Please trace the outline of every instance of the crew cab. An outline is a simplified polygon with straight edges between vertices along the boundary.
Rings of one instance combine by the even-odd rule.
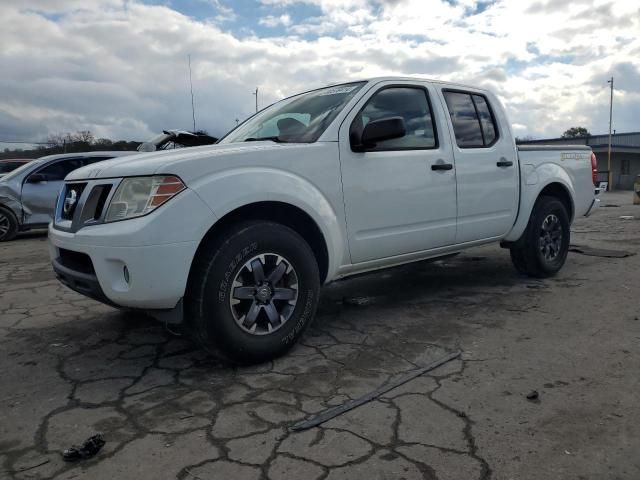
[[[476,87],[411,78],[386,77],[329,86],[290,97],[269,106],[244,122],[214,145],[164,152],[148,153],[77,169],[66,178],[49,231],[51,260],[58,278],[72,289],[113,306],[144,310],[169,323],[183,322],[206,349],[232,362],[256,363],[285,353],[300,336],[313,318],[321,285],[350,275],[453,254],[474,246],[497,242],[508,248],[517,271],[540,278],[555,274],[566,262],[572,218],[589,214],[599,203],[595,198],[590,149],[584,146],[542,146],[517,148],[504,109],[493,93]]]

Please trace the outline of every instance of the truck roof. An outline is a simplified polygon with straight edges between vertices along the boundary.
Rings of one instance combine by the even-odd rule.
[[[331,85],[337,85],[346,83],[363,82],[377,83],[385,81],[424,81],[444,85],[458,87],[466,89],[471,89],[483,91],[487,91],[485,88],[474,85],[465,84],[454,82],[439,80],[417,76],[380,76],[376,77],[363,78],[340,82]]]

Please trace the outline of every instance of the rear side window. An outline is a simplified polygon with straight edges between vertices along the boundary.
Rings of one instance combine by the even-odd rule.
[[[473,95],[472,97],[475,104],[480,121],[485,146],[489,146],[495,142],[497,136],[495,126],[495,120],[485,98],[479,95]]]
[[[482,148],[491,146],[496,141],[498,137],[495,118],[485,97],[481,95],[455,91],[443,91],[452,122],[457,144],[460,148]]]

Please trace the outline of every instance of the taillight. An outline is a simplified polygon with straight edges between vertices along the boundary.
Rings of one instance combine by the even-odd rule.
[[[597,160],[596,156],[594,152],[592,152],[591,155],[591,161],[592,177],[592,181],[595,187],[598,183],[597,176],[598,171],[597,170]]]

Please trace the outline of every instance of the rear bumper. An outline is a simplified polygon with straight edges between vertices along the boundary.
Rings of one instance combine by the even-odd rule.
[[[587,217],[591,215],[600,205],[600,199],[598,198],[594,198],[588,210],[585,214],[584,216]]]

